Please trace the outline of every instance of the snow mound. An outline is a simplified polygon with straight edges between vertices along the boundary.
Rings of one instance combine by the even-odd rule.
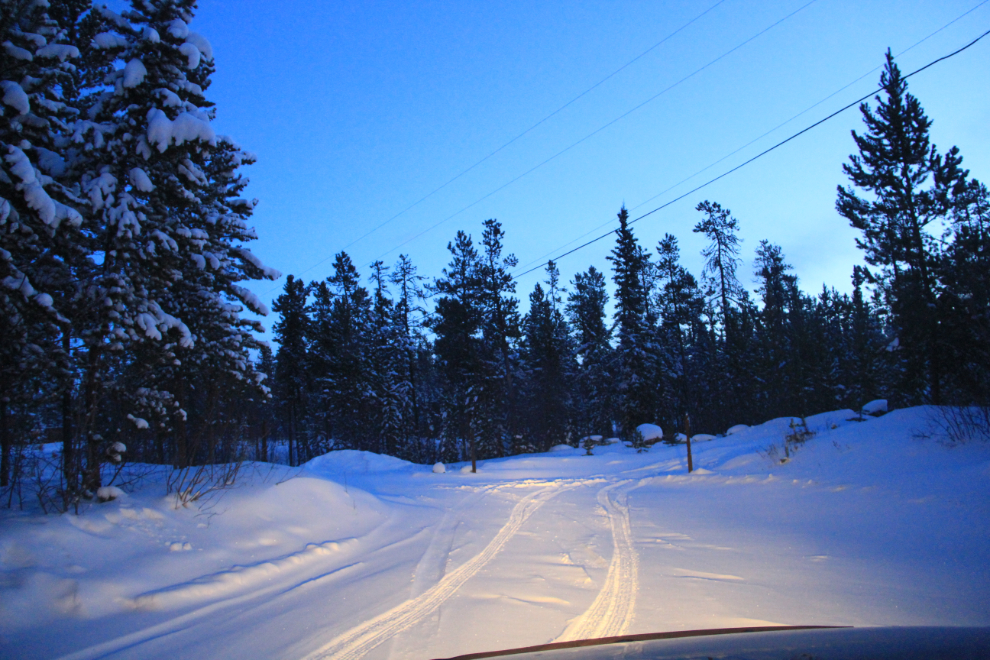
[[[470,464],[469,464],[460,468],[460,472],[463,474],[468,474],[472,473],[472,468]]]
[[[124,493],[121,489],[114,486],[105,486],[99,488],[96,493],[96,498],[101,502],[108,502],[124,496]]]
[[[654,424],[645,423],[637,426],[637,429],[645,441],[661,440],[663,436],[663,431],[661,427]]]
[[[742,431],[746,430],[750,428],[748,425],[742,424],[738,424],[731,427],[726,431],[726,435],[733,435]]]
[[[868,415],[877,416],[888,412],[888,404],[886,399],[878,399],[869,402],[862,407],[862,413]]]
[[[367,474],[377,472],[386,472],[412,468],[412,463],[395,457],[357,450],[337,450],[315,458],[308,462],[304,467],[311,472],[328,475],[350,473]]]
[[[433,465],[432,471],[433,473],[440,474],[446,473],[446,467],[442,462],[438,462]]]
[[[574,449],[573,447],[567,444],[559,444],[552,447],[549,451],[553,453],[570,451]]]
[[[713,440],[717,437],[709,434],[698,434],[691,437],[693,442],[705,442]]]

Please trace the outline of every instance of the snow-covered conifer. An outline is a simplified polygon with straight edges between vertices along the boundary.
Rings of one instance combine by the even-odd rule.
[[[135,1],[120,15],[103,6],[96,9],[108,29],[93,36],[91,47],[111,53],[119,65],[109,70],[77,126],[75,140],[88,146],[80,163],[81,193],[90,203],[84,225],[91,240],[93,258],[87,271],[78,273],[90,311],[79,334],[87,346],[84,419],[88,445],[87,489],[99,486],[99,443],[95,426],[108,355],[134,345],[153,341],[163,364],[180,365],[187,356],[192,366],[209,364],[214,374],[231,381],[260,384],[247,351],[256,345],[250,333],[261,327],[238,316],[245,309],[265,316],[268,308],[241,282],[252,279],[276,279],[280,274],[264,265],[245,245],[256,237],[247,223],[256,202],[239,197],[246,183],[236,170],[254,159],[228,138],[216,135],[211,123],[215,111],[205,95],[213,69],[210,42],[190,29],[194,0]],[[175,379],[189,381],[195,370],[175,369],[171,383],[156,379],[148,389],[174,396]],[[189,411],[176,409],[175,420],[184,421]]]

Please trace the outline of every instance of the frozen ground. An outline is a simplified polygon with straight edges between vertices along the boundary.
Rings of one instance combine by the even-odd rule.
[[[0,658],[425,658],[616,634],[767,624],[894,624],[990,625],[990,444],[946,445],[933,431],[925,409],[910,409],[856,423],[848,410],[807,419],[816,433],[784,465],[766,453],[772,443],[781,451],[790,420],[778,420],[693,446],[696,472],[687,476],[684,446],[657,445],[643,454],[620,445],[598,448],[591,457],[576,449],[484,462],[475,476],[450,465],[446,474],[371,453],[335,452],[298,469],[251,470],[223,498],[204,508],[176,509],[157,483],[76,516],[0,513]]]

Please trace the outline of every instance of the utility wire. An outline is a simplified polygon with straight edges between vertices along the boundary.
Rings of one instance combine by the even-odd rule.
[[[442,184],[342,248],[345,251],[417,206],[464,176],[549,120],[624,70],[650,53],[728,0],[718,0],[717,2],[676,29],[672,32],[583,91],[520,133]],[[301,275],[329,261],[333,257],[328,257],[299,273]]]
[[[628,210],[635,210],[678,187],[747,148],[812,110],[867,77],[879,70],[883,66],[877,66],[776,126],[738,148],[633,207]],[[940,27],[907,48],[897,53],[894,58],[900,57],[933,37],[989,2],[990,0],[983,1]],[[520,268],[525,269],[536,263],[545,264],[545,259],[556,252],[569,246],[613,223],[615,220],[610,220],[591,229],[564,245],[560,246],[525,264]]]
[[[719,56],[622,114],[531,168],[495,189],[382,254],[376,259],[365,265],[366,267],[435,229],[547,164],[655,100],[708,68],[818,1],[811,0],[805,4]]]
[[[883,88],[879,86],[868,94],[845,106],[738,165],[683,194],[646,213],[626,223],[631,225],[671,205],[752,163],[780,147],[847,110],[868,99]],[[966,50],[990,34],[989,29],[972,41],[955,51],[937,59],[914,71],[901,78],[907,79],[921,72]],[[568,251],[551,260],[555,262],[607,237],[617,232],[619,229],[614,229]],[[549,261],[512,276],[516,280],[547,265]]]

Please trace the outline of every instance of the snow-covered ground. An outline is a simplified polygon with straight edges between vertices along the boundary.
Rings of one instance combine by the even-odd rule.
[[[597,448],[593,457],[577,449],[482,462],[478,475],[448,465],[446,473],[372,454],[344,451],[322,456],[300,469],[255,467],[242,474],[235,487],[200,508],[177,508],[155,481],[111,503],[88,506],[79,516],[0,513],[0,656],[23,658],[427,658],[607,635],[763,624],[889,624],[990,625],[990,444],[949,445],[936,434],[927,409],[909,409],[857,423],[849,410],[807,419],[816,434],[781,464],[790,419],[778,420],[694,445],[694,474],[687,475],[685,446],[656,445],[643,454],[619,444]]]

